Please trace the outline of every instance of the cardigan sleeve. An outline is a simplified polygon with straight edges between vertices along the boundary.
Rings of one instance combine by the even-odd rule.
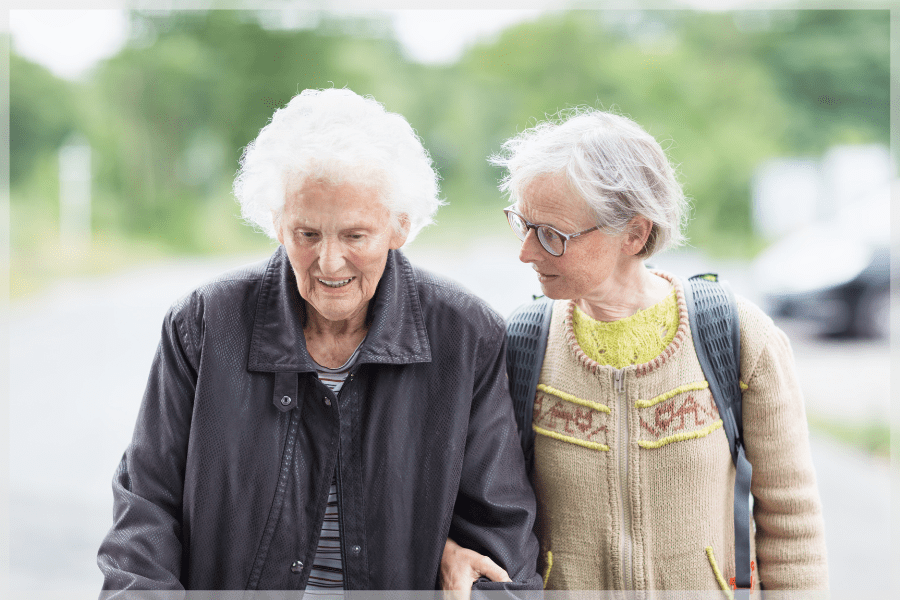
[[[828,588],[827,559],[822,511],[810,449],[807,422],[802,393],[797,379],[791,347],[786,335],[756,307],[744,305],[741,316],[742,360],[742,381],[749,386],[743,393],[743,426],[747,457],[753,467],[751,489],[754,499],[755,539],[759,581],[765,589],[786,589],[819,590]]]

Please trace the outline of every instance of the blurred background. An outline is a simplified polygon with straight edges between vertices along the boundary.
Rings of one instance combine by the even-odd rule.
[[[826,520],[833,591],[884,590],[889,586],[889,382],[890,196],[897,188],[897,158],[889,153],[889,12],[885,10],[700,10],[417,10],[399,11],[253,10],[10,11],[10,103],[10,574],[13,594],[60,591],[91,597],[103,582],[94,557],[112,516],[111,475],[128,443],[165,311],[174,300],[223,270],[267,257],[275,248],[268,238],[242,223],[230,187],[242,149],[280,106],[304,88],[345,87],[373,97],[411,121],[437,165],[448,205],[406,251],[416,262],[459,280],[505,315],[540,290],[532,271],[516,259],[518,244],[500,211],[506,204],[495,186],[501,174],[484,160],[507,138],[560,109],[585,104],[626,114],[660,140],[678,170],[693,204],[688,247],[653,258],[652,264],[684,276],[715,270],[741,294],[762,305],[791,337],[805,398]]]

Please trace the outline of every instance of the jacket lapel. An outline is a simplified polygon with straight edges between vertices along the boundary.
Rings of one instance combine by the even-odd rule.
[[[360,363],[402,364],[431,362],[431,352],[420,301],[412,267],[407,258],[399,250],[390,250],[384,272],[370,306],[369,319],[369,330],[361,349],[359,359]]]
[[[315,372],[316,368],[306,349],[305,338],[303,334],[303,321],[305,317],[305,306],[297,288],[296,279],[283,246],[279,246],[268,262],[260,290],[250,344],[248,367],[249,371],[270,372],[288,371],[293,372]]]

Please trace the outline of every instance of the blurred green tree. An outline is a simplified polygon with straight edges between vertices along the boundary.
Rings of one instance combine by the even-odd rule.
[[[76,92],[69,83],[59,79],[46,69],[11,52],[10,57],[10,119],[10,186],[19,186],[42,156],[54,151],[76,130],[78,121],[75,111],[73,96]]]
[[[450,206],[440,212],[442,227],[425,234],[454,239],[502,228],[496,184],[502,174],[485,162],[507,137],[562,109],[582,104],[612,110],[633,118],[661,141],[679,170],[695,209],[689,232],[694,245],[716,253],[749,253],[757,246],[750,225],[750,181],[757,164],[770,156],[820,153],[836,142],[887,142],[889,117],[889,31],[887,11],[763,11],[724,13],[677,11],[572,11],[548,13],[540,19],[510,27],[495,39],[474,46],[452,65],[421,65],[408,59],[384,20],[340,17],[322,12],[303,12],[300,28],[279,22],[281,12],[217,11],[132,12],[134,37],[126,49],[98,66],[86,83],[65,82],[14,54],[11,58],[11,180],[14,207],[55,198],[50,187],[57,146],[74,130],[86,135],[94,149],[95,227],[179,251],[219,251],[265,244],[234,218],[238,210],[228,191],[242,150],[279,107],[304,88],[345,87],[371,96],[408,118],[435,159]]]

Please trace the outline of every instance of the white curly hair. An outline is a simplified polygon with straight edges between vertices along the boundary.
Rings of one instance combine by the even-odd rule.
[[[348,89],[308,89],[297,95],[285,106],[275,111],[270,121],[244,150],[233,188],[244,220],[260,229],[272,239],[276,239],[276,224],[282,213],[288,188],[296,189],[309,179],[337,184],[347,182],[376,188],[392,217],[392,225],[398,233],[407,230],[407,244],[426,226],[431,223],[440,204],[438,178],[430,157],[413,129],[402,115],[389,112],[370,96],[362,97]]]
[[[501,152],[490,157],[491,164],[508,169],[508,174],[500,181],[500,190],[509,193],[512,202],[518,202],[531,181],[538,175],[562,173],[570,186],[593,210],[597,223],[605,232],[618,233],[623,232],[634,216],[641,215],[652,222],[651,232],[645,245],[639,254],[643,259],[663,250],[684,243],[683,229],[686,223],[689,205],[674,171],[659,143],[635,122],[624,116],[587,107],[577,107],[564,110],[507,140],[503,143]]]

